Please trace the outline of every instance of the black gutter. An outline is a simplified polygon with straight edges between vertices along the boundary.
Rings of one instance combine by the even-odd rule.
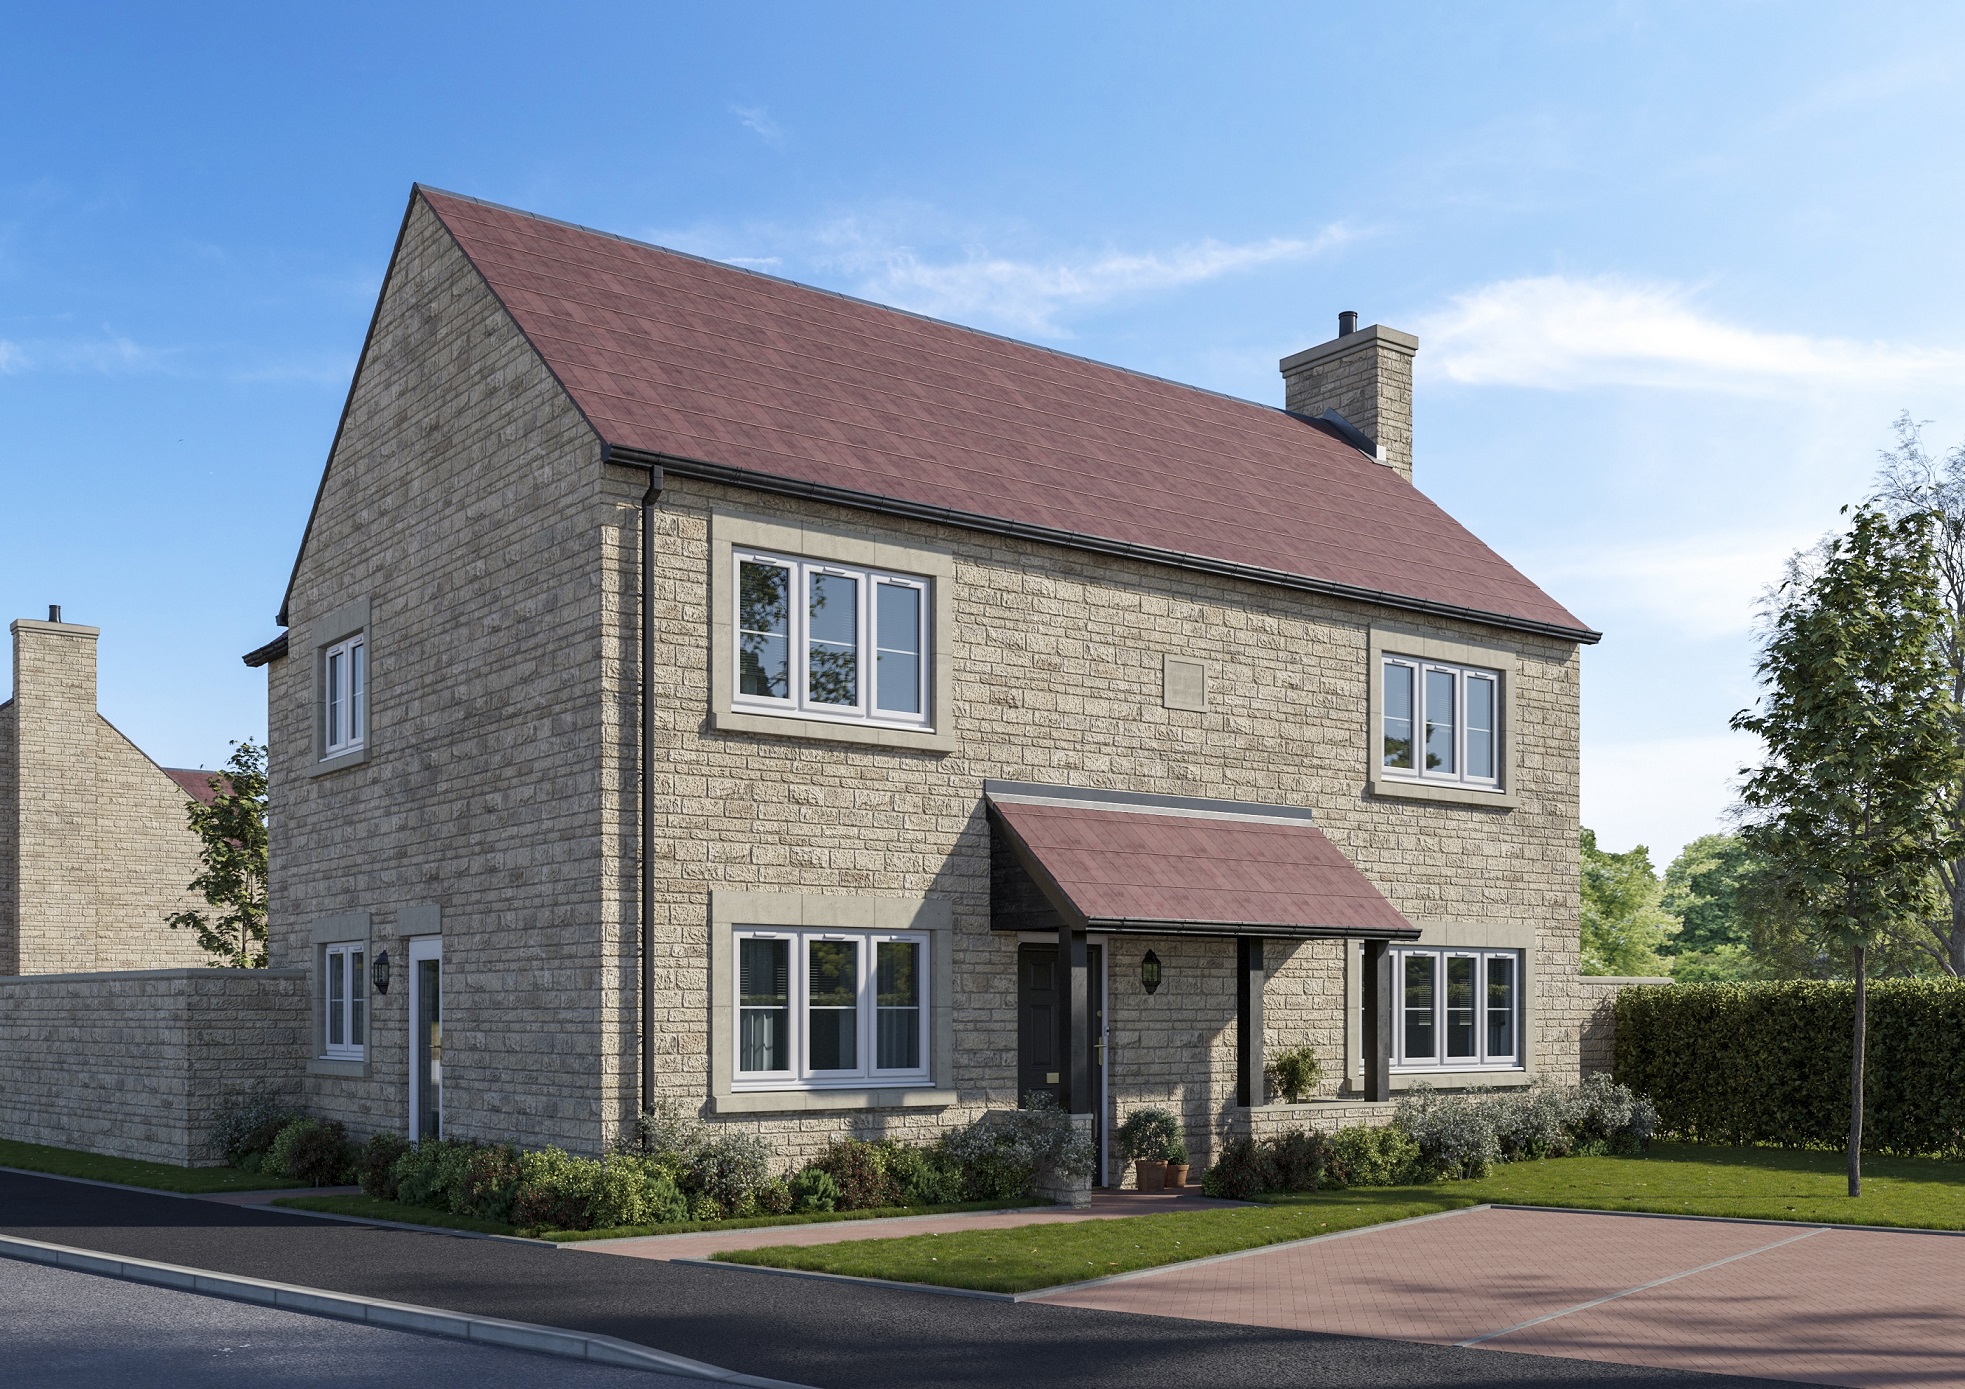
[[[609,461],[664,470],[682,476],[904,517],[1324,595],[1392,608],[1467,621],[1585,644],[1600,642],[1602,633],[1589,628],[1573,628],[1248,565],[868,493],[659,452],[609,444],[603,451]]]
[[[639,879],[640,974],[639,993],[640,1077],[638,1113],[652,1106],[655,1091],[653,926],[655,877],[654,854],[654,782],[655,710],[653,673],[655,638],[654,593],[655,549],[655,512],[665,483],[662,468],[650,466],[648,485],[641,502],[640,609],[640,814]]]

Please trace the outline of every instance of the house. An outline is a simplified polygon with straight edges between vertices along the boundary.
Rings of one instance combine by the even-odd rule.
[[[199,844],[184,813],[189,799],[211,802],[213,772],[160,767],[99,713],[97,699],[97,628],[62,621],[59,607],[50,607],[48,621],[21,619],[11,623],[15,693],[0,708],[0,976],[136,970],[206,964],[194,932],[169,930],[167,916],[205,903],[188,886],[200,869]]]
[[[1574,1079],[1590,996],[1578,975],[1578,648],[1598,637],[1413,486],[1411,335],[1357,323],[1282,362],[1284,409],[1258,405],[421,186],[413,192],[271,641],[245,659],[267,670],[272,788],[271,976],[305,980],[312,1037],[298,1058],[308,1107],[351,1127],[601,1149],[641,1107],[667,1101],[764,1135],[789,1159],[844,1134],[922,1137],[1046,1089],[1103,1135],[1140,1104],[1179,1110],[1199,1162],[1224,1134],[1382,1118],[1400,1088]],[[1263,1087],[1264,1055],[1314,1046],[1326,1077],[1310,1106],[1279,1106]]]

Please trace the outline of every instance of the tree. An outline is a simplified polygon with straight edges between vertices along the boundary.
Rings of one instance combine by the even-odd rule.
[[[1894,516],[1930,515],[1935,532],[1935,559],[1939,598],[1945,615],[1937,639],[1953,704],[1965,709],[1965,445],[1955,446],[1941,457],[1932,456],[1923,443],[1919,426],[1906,411],[1895,420],[1896,448],[1881,452],[1875,500]],[[1954,856],[1940,861],[1935,869],[1940,892],[1931,911],[1909,925],[1902,942],[1923,954],[1948,975],[1965,978],[1965,860]],[[1954,838],[1965,825],[1965,777],[1951,785],[1941,807],[1950,833]],[[1965,742],[1965,726],[1957,726],[1953,738]]]
[[[219,964],[231,967],[266,967],[268,841],[266,823],[267,786],[266,749],[250,740],[235,745],[223,773],[212,777],[214,796],[210,804],[187,800],[187,821],[200,841],[201,870],[188,886],[203,896],[212,911],[186,910],[166,918],[171,929],[194,929],[201,947]]]
[[[1756,671],[1766,690],[1758,710],[1736,713],[1731,726],[1762,738],[1766,755],[1742,788],[1747,846],[1768,861],[1797,917],[1816,940],[1848,952],[1855,989],[1848,1166],[1849,1195],[1859,1196],[1868,954],[1879,938],[1923,911],[1937,862],[1964,856],[1946,828],[1947,799],[1965,770],[1965,749],[1957,738],[1958,710],[1943,669],[1938,639],[1945,620],[1937,579],[1934,524],[1921,512],[1894,517],[1867,505],[1857,510],[1846,533],[1829,541],[1813,578],[1792,577],[1775,594]]]
[[[1660,885],[1643,844],[1621,854],[1599,849],[1593,830],[1581,830],[1582,972],[1586,974],[1640,976],[1666,974],[1668,967],[1661,955],[1678,924],[1660,909]]]
[[[1729,982],[1754,978],[1761,973],[1754,956],[1754,936],[1747,898],[1756,866],[1745,840],[1737,834],[1706,834],[1686,844],[1665,872],[1660,904],[1664,912],[1680,921],[1680,931],[1666,946],[1673,979],[1685,982]]]

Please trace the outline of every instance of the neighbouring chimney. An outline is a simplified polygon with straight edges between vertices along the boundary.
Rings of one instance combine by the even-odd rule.
[[[96,969],[97,894],[77,887],[98,882],[110,869],[98,851],[97,627],[61,623],[52,612],[50,622],[20,619],[11,623],[14,663],[11,747],[4,750],[12,762],[0,782],[11,782],[11,834],[15,876],[11,921],[0,921],[0,973],[46,973]]]
[[[1371,443],[1377,460],[1410,480],[1413,469],[1412,436],[1412,363],[1419,345],[1415,336],[1376,324],[1359,330],[1355,311],[1340,312],[1338,337],[1283,359],[1280,364],[1286,387],[1285,408],[1292,413],[1312,417],[1335,414]]]
[[[62,622],[60,606],[51,604],[49,607],[49,615],[47,620],[51,623],[58,624]]]

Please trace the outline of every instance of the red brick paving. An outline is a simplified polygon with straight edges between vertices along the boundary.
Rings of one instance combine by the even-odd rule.
[[[1108,1283],[1040,1299],[1064,1305],[1441,1344],[1480,1340],[1487,1349],[1842,1385],[1924,1389],[1965,1383],[1965,1237],[1571,1212],[1475,1210]],[[1494,1335],[1551,1313],[1551,1320]]]

